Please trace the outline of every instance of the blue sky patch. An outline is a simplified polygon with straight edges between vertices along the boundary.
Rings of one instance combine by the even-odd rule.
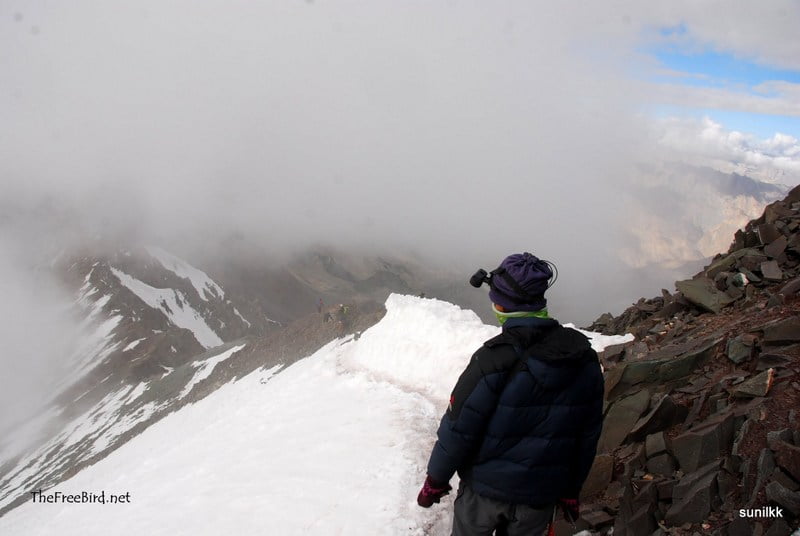
[[[686,80],[691,80],[692,85],[705,85],[711,87],[718,87],[731,85],[752,87],[768,81],[780,80],[800,84],[800,71],[796,71],[774,68],[758,64],[748,60],[737,58],[731,54],[708,51],[696,54],[691,54],[673,50],[659,50],[650,52],[665,67],[672,70],[687,73],[694,76]]]
[[[757,63],[753,58],[748,59],[729,53],[715,51],[698,45],[692,46],[686,40],[687,28],[683,25],[660,29],[659,34],[665,40],[642,51],[657,60],[661,67],[674,73],[651,73],[648,78],[651,82],[698,88],[713,88],[740,95],[752,95],[764,98],[776,98],[782,96],[759,85],[776,80],[800,85],[800,70],[783,69]],[[727,129],[754,135],[761,139],[771,138],[777,132],[788,134],[800,139],[800,117],[788,115],[773,115],[729,109],[704,109],[687,102],[685,106],[665,106],[661,103],[653,103],[652,112],[657,116],[709,117]]]

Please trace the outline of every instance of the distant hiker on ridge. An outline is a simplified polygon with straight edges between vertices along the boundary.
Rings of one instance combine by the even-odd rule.
[[[448,408],[441,421],[427,468],[428,474],[417,499],[419,505],[428,508],[452,489],[449,482],[456,471],[461,478],[454,506],[453,536],[493,535],[541,535],[552,521],[556,504],[560,505],[568,521],[575,522],[579,516],[579,494],[593,462],[602,425],[603,380],[597,355],[584,335],[548,317],[544,293],[558,277],[555,266],[528,253],[508,256],[498,268],[489,273],[481,269],[469,281],[476,288],[487,282],[494,312],[502,326],[502,333],[486,342],[475,352],[452,392]]]

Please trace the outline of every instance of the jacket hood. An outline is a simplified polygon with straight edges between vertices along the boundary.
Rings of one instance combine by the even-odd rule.
[[[515,346],[525,358],[529,370],[536,380],[547,389],[559,389],[573,382],[575,378],[588,363],[597,361],[596,353],[592,349],[588,338],[577,330],[563,327],[555,319],[525,318],[514,318],[508,320],[503,327],[502,340]]]

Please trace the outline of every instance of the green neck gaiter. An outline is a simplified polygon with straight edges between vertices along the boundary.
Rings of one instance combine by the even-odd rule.
[[[492,304],[492,309],[500,324],[503,325],[508,318],[549,318],[547,309],[543,309],[536,311],[502,312],[497,310],[494,304]]]

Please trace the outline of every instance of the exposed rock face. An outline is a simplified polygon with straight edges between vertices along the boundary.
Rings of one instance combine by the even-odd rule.
[[[586,512],[604,512],[614,517],[614,535],[665,534],[691,535],[786,534],[799,527],[800,515],[800,314],[800,188],[795,189],[783,200],[769,205],[762,216],[737,233],[731,248],[690,280],[676,282],[677,292],[662,291],[661,297],[641,300],[617,317],[605,313],[589,328],[609,334],[634,333],[637,341],[609,349],[600,357],[606,371],[606,422],[600,450],[605,461],[612,456],[614,471],[606,491],[587,498]],[[759,512],[780,507],[783,518],[739,518],[739,509],[746,508]],[[649,404],[641,403],[644,392],[650,396]]]

